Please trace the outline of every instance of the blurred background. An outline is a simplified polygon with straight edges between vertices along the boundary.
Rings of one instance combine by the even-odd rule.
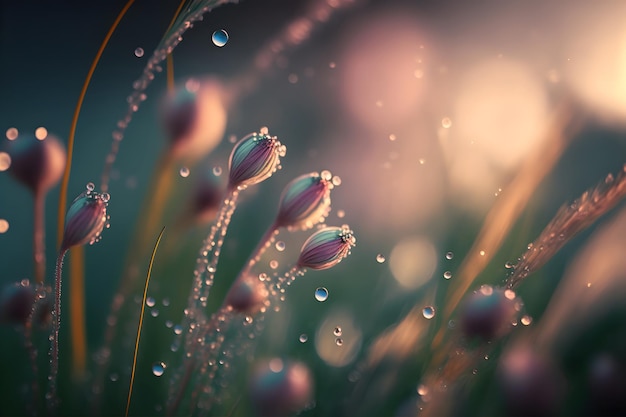
[[[254,359],[281,357],[304,362],[312,372],[315,393],[302,415],[417,415],[418,390],[433,353],[427,348],[440,320],[447,294],[490,211],[508,193],[518,193],[511,181],[527,167],[532,186],[501,245],[488,248],[484,267],[470,291],[484,284],[501,285],[509,272],[504,263],[514,263],[560,208],[612,174],[620,172],[626,160],[626,4],[620,0],[529,2],[514,1],[320,0],[245,0],[217,7],[187,31],[173,54],[174,78],[177,87],[193,80],[215,79],[226,104],[214,123],[226,126],[215,149],[192,163],[181,161],[170,167],[174,185],[162,224],[174,225],[186,208],[195,183],[204,178],[225,182],[233,141],[266,125],[288,148],[280,171],[267,181],[244,192],[228,233],[209,306],[216,309],[238,271],[275,215],[281,190],[294,176],[328,169],[342,181],[333,191],[328,225],[350,224],[358,240],[352,255],[333,270],[309,273],[291,286],[280,312],[268,316]],[[624,264],[618,262],[626,247],[623,237],[604,236],[612,229],[623,230],[624,203],[575,238],[518,288],[524,315],[532,318],[524,330],[548,344],[551,359],[572,382],[559,399],[557,413],[567,415],[595,413],[579,396],[588,389],[589,369],[602,354],[623,361],[624,342],[623,321]],[[40,126],[66,143],[79,91],[101,41],[126,1],[2,1],[0,12],[0,130],[32,134]],[[111,226],[98,244],[86,248],[86,330],[90,355],[101,346],[107,313],[120,282],[135,223],[148,213],[140,210],[160,155],[169,147],[159,108],[167,90],[165,68],[147,89],[147,96],[125,133],[109,184]],[[98,185],[115,126],[127,111],[126,99],[176,11],[178,1],[137,1],[129,10],[110,40],[89,87],[78,123],[69,188],[70,202],[90,181]],[[180,323],[199,248],[211,225],[206,223],[174,233],[166,232],[151,286],[158,313],[147,314],[131,414],[163,414],[169,377],[181,358],[169,348],[174,338],[170,322]],[[5,156],[0,165],[0,191],[0,285],[32,278],[32,194],[10,177]],[[20,334],[6,324],[1,333],[0,415],[24,415],[30,374]],[[466,415],[502,412],[495,376],[499,351],[516,344],[514,336],[494,342],[494,355],[466,378],[456,406]],[[379,335],[412,314],[413,307],[433,306],[436,312],[433,322],[419,315],[421,341],[390,339],[394,346],[410,345],[410,353],[384,364],[389,373],[369,368]],[[232,367],[237,369],[220,390],[225,400],[217,415],[248,415],[253,406],[247,398],[248,364],[235,356]],[[83,415],[88,400],[72,398],[75,389],[89,393],[88,383],[77,388],[71,378],[69,332],[66,326],[61,331],[61,393],[64,414]],[[256,268],[265,273],[288,270],[309,233],[280,233],[286,250],[271,249]],[[131,355],[113,363],[103,414],[121,414],[125,404]],[[53,282],[59,186],[46,195],[47,283]],[[575,272],[585,267],[603,290],[590,295],[574,293]],[[568,325],[573,314],[566,309],[574,296],[581,310],[575,327],[594,329],[593,337],[579,338]],[[228,42],[220,48],[211,40],[214,31],[227,31]],[[157,378],[151,366],[160,362],[173,365]],[[314,296],[317,287],[328,289],[328,300],[320,302]],[[623,382],[624,361],[609,369]],[[45,335],[41,338],[40,361],[45,374]],[[123,325],[135,329],[137,316],[127,315]],[[343,343],[338,347],[333,329],[341,326]],[[585,314],[599,305],[606,307],[600,315]],[[552,151],[556,155],[548,164],[540,157]],[[564,106],[567,128],[558,128]]]

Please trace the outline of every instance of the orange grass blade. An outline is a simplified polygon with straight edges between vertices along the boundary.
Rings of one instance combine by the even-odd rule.
[[[132,365],[131,377],[126,408],[125,416],[128,417],[134,381],[140,339],[147,296],[150,278],[154,261],[159,244],[165,231],[165,227],[163,227],[157,239],[152,253],[146,278],[139,321]]]

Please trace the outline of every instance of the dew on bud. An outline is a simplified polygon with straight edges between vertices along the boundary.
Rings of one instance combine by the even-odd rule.
[[[335,339],[335,343],[336,345],[341,347],[342,345],[343,347],[343,339],[338,337],[338,338]]]
[[[279,205],[279,210],[275,221],[276,227],[286,227],[292,230],[306,230],[311,228],[321,220],[327,216],[330,210],[330,190],[334,187],[332,174],[328,171],[324,171],[320,174],[316,173],[305,174],[294,179],[286,185],[281,195]]]
[[[74,246],[96,242],[107,222],[107,203],[110,198],[108,194],[100,194],[93,191],[94,187],[92,183],[87,183],[87,191],[79,195],[71,204],[66,215],[65,229],[61,246],[61,251],[64,251]]]
[[[318,287],[315,291],[314,295],[316,300],[320,302],[325,302],[328,298],[329,294],[328,290],[324,287]]]
[[[229,179],[228,188],[231,190],[242,189],[261,182],[270,177],[277,170],[280,165],[280,158],[286,154],[286,149],[276,137],[262,131],[249,134],[239,141],[234,147],[231,153],[229,161]]]
[[[432,306],[427,306],[423,308],[422,313],[423,317],[429,320],[433,318],[435,315],[435,308]]]
[[[214,45],[220,47],[222,47],[226,45],[228,41],[229,37],[228,33],[224,30],[222,29],[220,30],[214,31],[211,38]]]
[[[277,243],[276,241],[275,247],[277,251],[282,252],[286,249],[286,245],[284,241],[278,241]]]
[[[350,251],[356,243],[356,239],[351,229],[346,225],[339,227],[327,227],[320,230],[315,233],[304,243],[297,263],[298,267],[319,270],[331,268],[340,262],[349,255]]]
[[[163,375],[165,371],[166,367],[166,363],[158,361],[160,362],[155,362],[152,366],[152,372],[155,376],[159,377]]]

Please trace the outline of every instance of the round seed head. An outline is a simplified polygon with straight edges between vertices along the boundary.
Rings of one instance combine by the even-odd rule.
[[[321,270],[333,267],[350,254],[351,249],[356,243],[356,239],[351,229],[346,225],[339,227],[327,227],[318,231],[308,238],[303,246],[297,263],[299,267]]]
[[[191,213],[196,222],[200,224],[204,224],[213,221],[224,197],[223,183],[216,177],[211,175],[204,178],[199,182],[198,182],[193,191],[191,205]]]
[[[514,294],[510,291],[506,292],[500,289],[495,289],[489,286],[483,286],[479,290],[468,296],[465,300],[461,310],[460,322],[463,333],[469,338],[480,338],[484,340],[490,340],[506,331],[510,326],[516,315],[516,302]]]
[[[309,229],[326,217],[330,209],[330,191],[333,187],[332,182],[316,173],[309,173],[296,178],[289,183],[285,188],[281,196],[279,206],[279,210],[276,221],[277,227],[286,227],[292,230],[305,230]]]
[[[191,163],[204,156],[219,144],[224,134],[227,118],[224,90],[220,82],[212,79],[206,79],[201,81],[188,80],[184,86],[166,95],[161,106],[161,116],[164,129],[170,142],[170,149],[175,159],[183,159]]]
[[[285,155],[286,149],[275,136],[273,137],[268,134],[262,128],[262,132],[252,133],[246,136],[236,144],[230,156],[229,165],[229,184],[228,188],[232,190],[245,188],[250,185],[256,184],[270,177],[280,166],[280,158]]]
[[[266,288],[258,278],[251,276],[247,276],[237,280],[229,290],[226,297],[226,304],[230,306],[236,311],[241,313],[252,314],[256,313],[262,306],[267,299],[269,294]]]
[[[258,365],[250,380],[249,391],[253,406],[259,416],[269,416],[276,417],[292,415],[306,407],[312,397],[313,383],[311,373],[307,366],[299,362],[286,363],[281,359],[275,358]]]
[[[90,243],[97,241],[103,229],[107,223],[107,206],[109,197],[108,194],[101,194],[93,191],[93,184],[89,184],[87,191],[79,195],[73,202],[69,208],[66,217],[64,234],[61,246],[61,251],[66,250],[74,246]]]
[[[31,312],[35,296],[35,289],[30,285],[24,285],[21,283],[14,283],[5,287],[0,298],[0,322],[15,324],[25,324]]]
[[[20,135],[18,139],[10,142],[8,146],[8,152],[12,161],[9,171],[17,180],[25,185],[34,193],[41,192],[45,192],[58,183],[64,171],[66,160],[66,155],[64,147],[58,139],[49,134],[43,139],[38,139],[32,135]]]

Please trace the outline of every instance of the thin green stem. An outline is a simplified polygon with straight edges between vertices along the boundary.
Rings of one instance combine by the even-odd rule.
[[[54,415],[58,405],[57,388],[57,380],[59,365],[59,333],[60,325],[61,303],[62,273],[63,261],[68,249],[60,252],[56,261],[55,280],[55,291],[54,296],[55,298],[53,314],[53,321],[51,339],[51,348],[50,352],[51,360],[50,380],[49,389],[46,397],[48,401],[48,410],[50,415]]]

